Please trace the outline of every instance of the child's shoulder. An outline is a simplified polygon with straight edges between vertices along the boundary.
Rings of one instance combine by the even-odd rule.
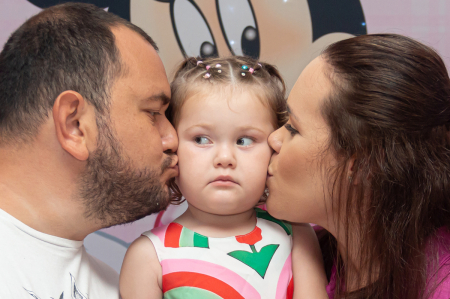
[[[148,238],[144,236],[141,236],[134,241],[132,243],[127,250],[122,266],[120,276],[120,292],[124,298],[135,298],[137,293],[141,294],[145,294],[146,298],[161,298],[162,290],[161,292],[162,286],[161,280],[162,274],[162,269],[155,248]],[[147,282],[144,284],[140,283],[143,281]]]
[[[258,217],[258,222],[265,221],[271,225],[276,225],[280,227],[285,231],[287,235],[291,236],[292,234],[292,227],[290,223],[277,219],[272,216],[266,211],[260,208],[255,208],[256,214],[257,219]]]
[[[164,244],[166,240],[165,239],[177,234],[177,232],[182,230],[183,227],[179,224],[175,222],[172,222],[165,225],[162,225],[154,228],[148,231],[142,233],[142,236],[145,236],[149,238],[153,243],[158,242],[156,243],[162,242],[160,243]]]

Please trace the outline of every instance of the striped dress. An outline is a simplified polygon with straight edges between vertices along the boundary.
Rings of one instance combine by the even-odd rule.
[[[253,231],[245,235],[221,238],[206,237],[173,222],[144,233],[152,242],[155,248],[162,267],[162,279],[164,298],[169,299],[181,298],[186,299],[237,299],[241,298],[252,299],[283,299],[292,298],[293,288],[291,265],[292,233],[291,226],[270,216],[267,212],[256,208],[257,223]]]

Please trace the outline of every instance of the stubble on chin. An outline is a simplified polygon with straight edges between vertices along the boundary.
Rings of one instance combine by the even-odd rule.
[[[170,166],[172,160],[169,156],[160,166],[154,169],[144,168],[140,169],[133,167],[133,163],[123,152],[118,141],[108,127],[104,127],[99,134],[98,148],[90,154],[85,170],[78,183],[79,187],[79,196],[83,201],[85,209],[85,218],[100,223],[102,227],[106,227],[135,221],[153,213],[159,212],[167,207],[170,203],[169,196],[164,184],[160,182],[161,176],[165,169]]]

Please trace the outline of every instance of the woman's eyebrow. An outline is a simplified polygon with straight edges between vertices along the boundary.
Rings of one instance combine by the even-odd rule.
[[[297,120],[299,120],[297,116],[294,114],[293,114],[291,109],[289,105],[287,103],[286,105],[286,109],[288,114],[292,116]]]

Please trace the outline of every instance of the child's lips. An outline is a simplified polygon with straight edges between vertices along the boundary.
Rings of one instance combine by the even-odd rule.
[[[212,181],[209,183],[211,184],[223,186],[229,186],[233,185],[238,184],[235,179],[234,179],[230,176],[219,176]]]

